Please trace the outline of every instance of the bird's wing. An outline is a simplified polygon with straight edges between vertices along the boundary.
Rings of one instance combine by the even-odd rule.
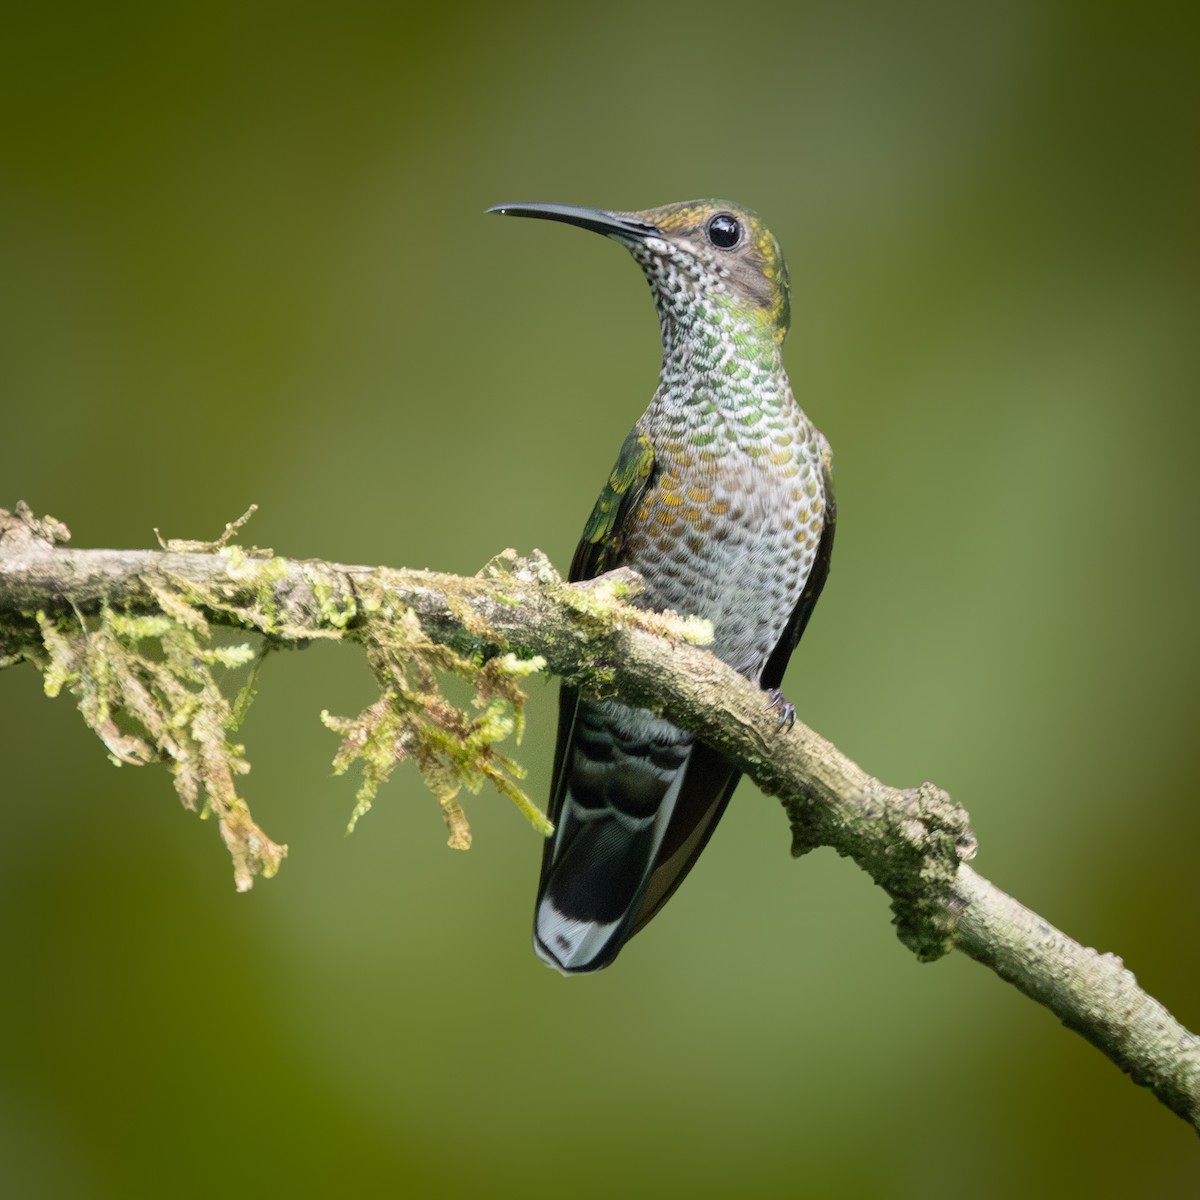
[[[655,472],[655,456],[652,441],[635,426],[625,439],[613,470],[592,511],[574,555],[568,575],[568,582],[579,582],[593,578],[618,565],[619,554],[630,512],[634,510],[646,491]],[[577,690],[563,683],[560,693],[559,721],[552,779],[553,783],[548,815],[552,824],[557,821],[565,783],[563,764],[575,717]],[[554,839],[547,839],[544,861],[549,863]]]
[[[652,441],[635,426],[625,440],[609,478],[594,507],[575,552],[568,575],[568,582],[579,582],[593,578],[616,566],[629,514],[635,508],[647,489],[655,470],[655,457]],[[564,684],[560,692],[559,722],[553,773],[553,786],[548,816],[555,823],[561,802],[564,782],[562,766],[574,719],[577,691]],[[553,843],[548,840],[546,848],[547,860]]]
[[[588,749],[605,757],[609,733],[593,702],[581,702],[577,690],[564,683],[560,691],[559,719],[549,813],[557,831],[544,845],[536,927],[544,932],[544,925],[562,926],[560,908],[570,908],[569,927],[572,939],[583,939],[567,954],[552,948],[554,960],[561,969],[594,969],[612,958],[624,937],[611,938],[615,945],[609,953],[593,944],[605,941],[616,931],[608,916],[575,920],[586,908],[599,913],[610,901],[620,907],[620,894],[632,884],[628,878],[607,880],[606,870],[621,859],[649,855],[662,836],[651,828],[615,833],[623,818],[616,816],[620,803],[614,796],[613,820],[597,821],[598,813],[589,815],[571,789],[588,786],[578,772],[589,773]],[[656,474],[653,443],[636,425],[624,442],[615,465],[586,524],[567,578],[572,582],[590,579],[620,565],[623,541]],[[634,787],[640,779],[638,747],[627,742]],[[641,816],[630,823],[647,824]]]
[[[655,473],[655,455],[652,441],[636,425],[626,438],[612,472],[589,518],[574,556],[568,576],[570,583],[593,578],[619,565],[620,552],[629,518],[648,488]]]

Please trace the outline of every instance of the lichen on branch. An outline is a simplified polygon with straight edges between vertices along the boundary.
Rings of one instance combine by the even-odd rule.
[[[233,702],[223,692],[216,672],[245,667],[257,658],[251,645],[213,646],[210,624],[198,610],[160,593],[165,610],[158,614],[135,614],[103,604],[95,616],[36,614],[44,653],[34,660],[42,667],[45,694],[55,697],[65,688],[75,696],[84,721],[100,737],[115,765],[168,762],[178,796],[186,808],[214,818],[233,861],[236,888],[247,891],[256,875],[274,876],[288,850],[261,831],[236,787],[236,779],[250,771],[243,746],[231,740],[252,695],[253,677]]]
[[[362,778],[349,828],[370,808],[381,785],[400,761],[413,759],[442,808],[452,849],[468,849],[471,843],[470,826],[457,796],[463,788],[477,794],[486,781],[514,803],[543,835],[553,831],[549,821],[518,785],[525,769],[495,747],[511,735],[519,744],[524,728],[525,693],[516,681],[545,668],[544,658],[519,659],[512,653],[488,658],[463,656],[450,648],[430,641],[410,608],[389,619],[366,619],[358,628],[367,645],[367,658],[380,689],[380,697],[352,720],[322,712],[323,723],[344,737],[334,760],[335,772],[342,774],[356,761],[361,764]],[[474,690],[472,705],[475,715],[448,702],[439,684],[439,672],[466,681]]]
[[[103,593],[87,615],[73,598],[50,614],[42,607],[22,613],[36,628],[39,641],[20,640],[9,661],[30,660],[42,670],[47,696],[71,691],[88,726],[98,734],[116,765],[167,762],[184,807],[214,816],[233,861],[237,890],[248,890],[257,876],[273,877],[288,851],[258,827],[235,781],[250,770],[244,746],[231,740],[255,696],[259,669],[272,644],[351,636],[363,645],[381,693],[354,719],[322,713],[320,718],[343,739],[333,760],[336,774],[359,762],[363,774],[349,828],[366,812],[397,763],[412,759],[441,806],[453,848],[468,849],[471,830],[458,797],[463,788],[476,794],[486,782],[513,802],[543,835],[551,825],[519,786],[525,771],[497,746],[511,736],[519,743],[524,727],[525,694],[519,681],[545,667],[543,657],[460,652],[427,637],[412,610],[391,603],[385,589],[299,563],[312,620],[301,620],[279,591],[293,565],[265,550],[228,545],[253,512],[253,507],[213,542],[158,538],[165,554],[219,557],[221,569],[208,581],[164,569],[141,580],[142,594],[123,604]],[[18,507],[17,514],[0,514],[0,549],[47,549],[70,538],[66,526]],[[250,644],[214,645],[210,618],[264,635],[258,652]],[[448,701],[440,682],[448,676],[467,682],[473,693],[468,710]],[[251,675],[230,699],[226,675],[249,665]]]

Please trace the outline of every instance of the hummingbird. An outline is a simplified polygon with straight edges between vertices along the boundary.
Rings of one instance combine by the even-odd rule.
[[[723,201],[701,200],[630,212],[542,203],[497,205],[487,212],[564,222],[605,235],[629,250],[650,284],[660,323],[664,359],[654,397],[621,446],[617,461],[585,526],[567,578],[582,582],[624,565],[638,572],[645,583],[634,604],[707,618],[713,625],[712,652],[763,689],[769,706],[780,712],[780,729],[795,722],[795,711],[779,691],[785,667],[805,628],[828,575],[835,524],[830,445],[798,406],[782,364],[782,345],[790,324],[789,275],[777,241],[753,212]],[[562,686],[549,815],[556,828],[545,844],[535,911],[534,946],[540,958],[566,975],[605,968],[672,895],[705,847],[738,782],[739,772],[715,750],[649,709],[588,697]]]

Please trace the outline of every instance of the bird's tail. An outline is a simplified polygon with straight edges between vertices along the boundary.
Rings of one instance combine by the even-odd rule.
[[[693,748],[693,736],[645,710],[635,709],[609,701],[580,700],[563,713],[564,725],[552,811],[557,829],[545,852],[535,918],[535,947],[540,957],[564,973],[590,972],[610,964],[640,918],[642,901],[672,817]]]

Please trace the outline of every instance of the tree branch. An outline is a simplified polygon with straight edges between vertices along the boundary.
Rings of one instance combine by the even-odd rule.
[[[1117,957],[1082,947],[971,870],[975,844],[965,812],[932,784],[906,790],[883,785],[802,723],[782,734],[757,688],[699,646],[707,623],[640,611],[622,602],[640,586],[636,576],[621,571],[584,585],[565,585],[540,553],[522,560],[509,550],[473,578],[281,558],[259,550],[217,544],[167,542],[162,551],[67,550],[65,528],[20,506],[14,515],[0,510],[0,666],[31,660],[44,670],[49,693],[68,685],[113,755],[128,762],[169,757],[185,804],[203,793],[231,847],[239,886],[248,887],[255,873],[272,874],[286,851],[261,834],[233,787],[242,749],[226,742],[243,706],[224,703],[209,668],[237,664],[246,656],[207,648],[207,623],[255,630],[277,645],[328,636],[363,643],[380,684],[382,698],[354,720],[325,717],[345,737],[336,764],[364,763],[359,813],[398,760],[413,756],[443,806],[454,846],[470,841],[457,792],[489,780],[538,822],[539,815],[515,783],[520,769],[494,749],[500,738],[521,727],[519,677],[543,666],[585,690],[656,709],[722,751],[764,791],[781,799],[792,825],[794,855],[825,844],[857,862],[890,896],[900,938],[924,961],[957,947],[1045,1006],[1184,1119],[1200,1130],[1200,1042],[1143,990]],[[437,694],[436,675],[447,670],[470,679],[482,717],[459,712]],[[143,657],[135,647],[148,639],[162,643],[157,657]]]

